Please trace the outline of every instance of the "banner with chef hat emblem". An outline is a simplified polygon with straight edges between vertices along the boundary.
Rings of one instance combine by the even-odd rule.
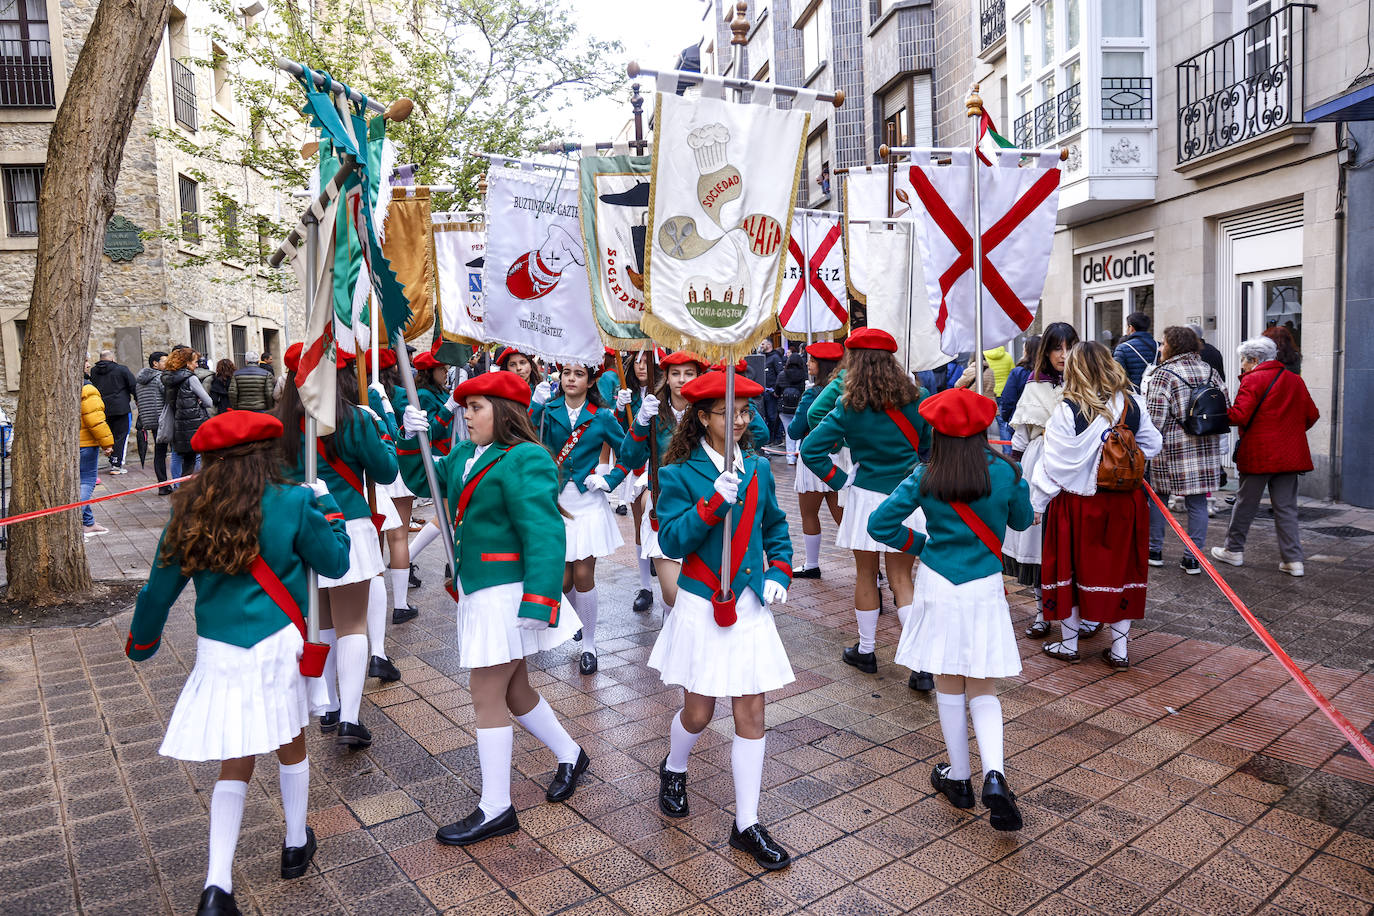
[[[483,286],[485,250],[485,228],[484,224],[464,221],[449,213],[438,213],[433,216],[433,233],[438,281],[438,310],[443,339],[476,347],[485,341]]]
[[[735,104],[704,96],[688,98],[660,92],[657,96],[645,272],[645,313],[642,325],[653,339],[669,347],[691,349],[710,359],[736,359],[751,350],[758,340],[774,331],[783,282],[794,202],[810,115],[806,109],[779,110],[763,104]]]
[[[585,253],[580,229],[577,180],[566,173],[493,167],[488,177],[487,209],[488,222],[482,279],[483,325],[488,343],[499,343],[553,362],[600,365],[605,351],[592,316]]]
[[[644,306],[646,243],[649,212],[651,158],[647,156],[583,156],[580,160],[580,211],[582,238],[589,258],[587,271],[594,319],[605,344],[618,349],[641,349],[653,343],[641,329]]]

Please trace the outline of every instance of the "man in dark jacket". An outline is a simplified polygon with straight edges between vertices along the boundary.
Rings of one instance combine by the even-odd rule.
[[[1140,392],[1143,376],[1147,369],[1157,361],[1158,343],[1149,335],[1151,323],[1149,316],[1142,312],[1133,312],[1126,317],[1128,335],[1120,340],[1113,353],[1114,359],[1123,366],[1130,381],[1136,390]]]
[[[782,437],[782,427],[779,417],[777,397],[773,390],[784,366],[782,354],[773,347],[771,340],[766,338],[760,342],[759,351],[764,357],[764,378],[762,382],[765,389],[763,400],[764,407],[763,411],[765,420],[769,428],[770,444],[778,442]]]
[[[147,438],[151,437],[154,441],[154,469],[158,482],[167,480],[167,455],[168,447],[166,443],[156,443],[156,434],[164,403],[164,390],[162,382],[162,369],[167,352],[156,351],[148,356],[148,365],[137,374],[135,397],[137,408],[136,428],[138,436],[140,459],[145,455]],[[171,492],[171,487],[161,487],[158,492],[164,495]]]
[[[130,417],[136,386],[135,378],[128,368],[114,361],[114,351],[108,349],[100,351],[100,359],[90,368],[90,382],[100,393],[104,402],[106,419],[114,437],[114,443],[108,459],[110,464],[109,473],[116,475],[127,473],[123,466],[125,446],[130,427]]]
[[[230,382],[228,393],[230,408],[263,412],[271,410],[275,402],[273,395],[275,379],[271,371],[259,365],[259,357],[257,353],[249,351],[245,353],[245,366],[235,372]]]
[[[1218,373],[1222,380],[1226,381],[1226,375],[1223,358],[1221,352],[1206,340],[1201,325],[1192,323],[1187,326],[1196,334],[1201,345],[1199,356],[1203,361]]]

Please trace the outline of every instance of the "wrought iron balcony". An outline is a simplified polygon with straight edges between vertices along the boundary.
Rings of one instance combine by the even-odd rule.
[[[1081,124],[1081,83],[1076,83],[1057,95],[1057,120],[1058,134],[1062,136],[1078,129]]]
[[[1315,4],[1296,3],[1285,5],[1176,66],[1178,99],[1178,160],[1180,164],[1244,142],[1301,121],[1304,89],[1306,10],[1316,8]]]
[[[43,40],[0,39],[0,107],[55,108],[55,96],[50,42]]]
[[[1108,77],[1102,79],[1102,117],[1104,121],[1141,121],[1148,120],[1152,117],[1153,93],[1151,77]]]
[[[173,79],[173,112],[175,120],[184,127],[192,131],[198,130],[198,110],[194,72],[180,61],[173,59],[171,63]]]
[[[990,47],[1006,35],[1006,26],[1005,0],[980,0],[981,49],[986,49]]]
[[[1033,118],[1035,142],[1037,146],[1044,146],[1050,143],[1056,135],[1057,120],[1056,115],[1057,99],[1051,98],[1037,106],[1033,112]]]
[[[1014,120],[1014,128],[1013,141],[1017,147],[1022,149],[1031,148],[1034,142],[1033,124],[1034,114],[1028,113]]]

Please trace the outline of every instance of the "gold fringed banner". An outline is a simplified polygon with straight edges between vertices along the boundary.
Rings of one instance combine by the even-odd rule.
[[[412,314],[404,333],[406,341],[412,341],[432,332],[435,315],[435,287],[434,246],[429,192],[427,188],[416,188],[413,192],[408,189],[393,189],[393,197],[386,220],[382,248],[404,289]],[[390,340],[384,325],[381,333]]]

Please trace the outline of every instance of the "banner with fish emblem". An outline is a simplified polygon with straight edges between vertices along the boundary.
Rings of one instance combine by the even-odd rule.
[[[580,213],[582,236],[588,259],[587,268],[593,316],[604,344],[619,349],[640,349],[653,343],[641,328],[644,306],[644,275],[646,238],[649,210],[651,158],[647,156],[583,156],[580,161]]]
[[[436,309],[443,339],[471,346],[478,346],[486,340],[483,326],[484,304],[482,292],[486,232],[484,224],[464,221],[449,213],[435,213],[433,217],[433,236],[437,275],[437,298]]]
[[[784,277],[784,299],[777,316],[783,332],[789,339],[802,340],[842,336],[846,333],[849,321],[840,214],[826,211],[796,210],[793,216],[786,273]]]
[[[653,163],[646,251],[645,315],[642,324],[653,340],[670,347],[691,349],[712,360],[739,358],[774,330],[793,210],[810,116],[807,110],[779,110],[762,104],[735,104],[708,97],[687,98],[659,92],[656,99]]]

